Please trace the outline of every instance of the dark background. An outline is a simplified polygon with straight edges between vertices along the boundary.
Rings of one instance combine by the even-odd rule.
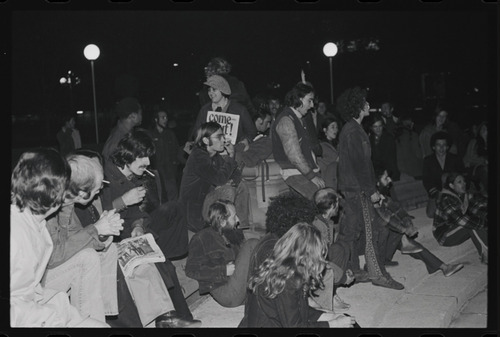
[[[60,126],[60,116],[70,110],[70,94],[74,110],[85,111],[76,118],[84,143],[95,143],[91,66],[82,53],[88,43],[98,44],[102,55],[95,61],[95,80],[100,142],[104,142],[115,121],[112,105],[123,96],[136,96],[144,106],[144,126],[148,126],[151,112],[161,105],[169,108],[169,117],[178,121],[176,131],[181,141],[199,108],[197,92],[203,85],[205,64],[214,56],[224,56],[233,66],[232,73],[244,82],[251,97],[273,86],[282,97],[300,78],[301,69],[305,70],[307,80],[313,83],[320,98],[330,101],[329,61],[322,51],[323,45],[331,40],[342,47],[333,59],[333,86],[335,98],[348,87],[359,85],[369,88],[369,98],[372,108],[378,108],[381,100],[390,99],[396,103],[396,114],[411,113],[419,126],[427,122],[430,109],[437,99],[445,99],[452,108],[452,118],[466,126],[485,117],[491,105],[487,97],[496,89],[491,87],[491,73],[496,74],[496,20],[491,11],[453,10],[416,10],[349,11],[345,10],[192,11],[100,10],[14,11],[11,18],[13,148],[44,144],[56,145],[55,134]],[[80,78],[80,84],[70,89],[58,81],[69,69]],[[375,41],[379,50],[366,50],[369,41]],[[353,40],[357,48],[354,52],[346,48]]]

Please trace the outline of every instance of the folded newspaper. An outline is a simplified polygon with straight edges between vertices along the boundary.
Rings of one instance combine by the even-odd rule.
[[[118,243],[118,258],[119,264],[125,276],[131,277],[136,266],[143,264],[161,262],[165,262],[165,256],[155,241],[151,233],[149,233],[137,237],[125,239]]]

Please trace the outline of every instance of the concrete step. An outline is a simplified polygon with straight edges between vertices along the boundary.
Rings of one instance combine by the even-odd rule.
[[[478,254],[473,244],[469,241],[457,247],[441,247],[432,236],[432,219],[426,218],[424,207],[408,212],[415,217],[414,222],[419,231],[418,241],[443,261],[447,263],[461,263],[465,265],[463,269],[450,277],[444,277],[441,271],[429,275],[422,261],[414,259],[397,251],[393,259],[399,262],[398,266],[386,268],[395,280],[404,284],[406,289],[400,291],[374,286],[370,283],[356,284],[348,288],[340,287],[337,292],[343,300],[351,305],[348,313],[356,318],[362,328],[396,328],[400,327],[417,328],[448,328],[466,302],[487,287],[487,266],[480,263]],[[223,308],[209,296],[202,299],[192,311],[195,317],[202,320],[204,327],[211,327],[232,328],[237,327],[244,314],[244,306],[233,308]],[[361,266],[365,262],[361,256]]]

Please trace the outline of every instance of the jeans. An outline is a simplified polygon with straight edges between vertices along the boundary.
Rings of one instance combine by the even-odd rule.
[[[247,239],[242,245],[235,261],[235,270],[228,280],[227,283],[211,291],[210,293],[215,300],[221,305],[225,307],[236,307],[241,305],[245,302],[247,290],[247,284],[249,273],[249,266],[252,253],[259,240],[255,239]]]
[[[114,291],[115,308],[117,306],[116,301],[116,256],[114,261],[115,271],[115,276],[111,277],[108,276],[102,277],[102,271],[109,272],[110,268],[106,270],[101,268],[101,258],[98,252],[91,248],[87,248],[82,250],[61,265],[55,268],[47,270],[44,276],[43,285],[47,288],[65,292],[70,291],[70,300],[72,305],[77,308],[83,318],[89,317],[98,321],[105,322],[105,300],[112,296]],[[115,287],[107,285],[103,286],[104,281],[108,281],[111,279]],[[113,251],[109,254],[104,253],[103,260],[113,255]],[[113,247],[116,255],[116,247],[112,244],[109,248]],[[95,281],[100,279],[100,283]]]
[[[471,229],[464,227],[462,227],[455,232],[447,237],[446,238],[442,245],[445,246],[455,246],[460,244],[464,242],[470,238],[475,246],[480,256],[488,254],[488,236],[487,229],[478,230],[476,229]]]

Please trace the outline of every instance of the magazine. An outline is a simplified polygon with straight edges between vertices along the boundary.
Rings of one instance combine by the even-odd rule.
[[[118,248],[118,258],[119,264],[125,276],[130,277],[133,275],[134,269],[137,266],[143,264],[161,262],[165,262],[165,256],[155,241],[151,233],[148,233],[140,236],[123,240],[117,244]]]

